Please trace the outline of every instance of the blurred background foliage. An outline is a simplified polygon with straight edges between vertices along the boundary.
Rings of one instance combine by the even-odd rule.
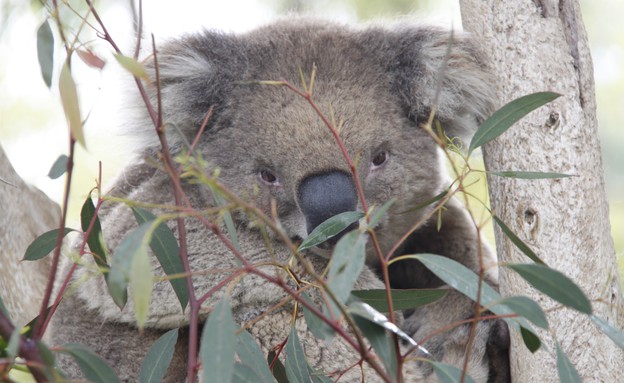
[[[42,189],[56,201],[61,201],[63,179],[51,180],[46,176],[50,167],[59,155],[67,151],[66,125],[55,86],[48,90],[41,79],[36,53],[36,30],[46,16],[40,1],[4,0],[0,3],[0,142],[23,178]],[[146,27],[158,36],[172,35],[205,27],[237,31],[249,29],[280,14],[301,12],[346,21],[403,18],[409,20],[427,20],[458,29],[461,23],[458,1],[448,0],[243,0],[227,2],[204,2],[181,0],[176,2],[145,2],[144,11]],[[624,11],[624,0],[581,1],[583,17],[589,36],[594,61],[598,110],[606,184],[610,205],[610,216],[621,275],[624,275],[624,112],[624,28],[616,28]],[[129,156],[118,141],[110,138],[119,117],[109,102],[116,97],[108,94],[105,85],[110,79],[105,71],[99,72],[85,66],[75,65],[74,72],[77,79],[84,114],[91,113],[87,126],[87,151],[81,150],[77,153],[76,182],[72,191],[71,216],[77,223],[78,209],[97,177],[98,161],[102,161],[105,182],[115,173]],[[125,46],[132,47],[132,21],[131,0],[95,1],[114,36],[126,36]],[[92,32],[83,42],[103,57],[110,58],[110,50],[98,41]],[[485,181],[472,185],[472,192],[486,199]],[[83,1],[73,0],[68,2],[81,13],[86,9]],[[479,204],[471,203],[480,217],[485,217]],[[74,15],[72,28],[77,28],[79,21]],[[96,105],[102,103],[110,106],[98,109]],[[478,159],[473,165],[480,167]],[[63,9],[69,16],[72,11]]]

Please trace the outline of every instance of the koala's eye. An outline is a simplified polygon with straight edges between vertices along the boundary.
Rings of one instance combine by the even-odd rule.
[[[389,156],[388,152],[384,150],[379,152],[373,157],[372,161],[372,165],[375,167],[379,167],[383,165],[387,160]]]
[[[277,177],[273,172],[267,169],[263,169],[259,171],[259,176],[263,183],[270,185],[275,185],[279,184]]]

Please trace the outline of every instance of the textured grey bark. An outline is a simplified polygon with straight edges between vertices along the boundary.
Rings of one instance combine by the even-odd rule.
[[[594,313],[616,327],[623,328],[622,301],[610,229],[597,126],[593,71],[586,33],[582,22],[578,0],[519,0],[513,1],[485,0],[460,0],[464,29],[477,36],[498,77],[501,105],[529,93],[548,90],[560,93],[564,96],[529,115],[499,138],[484,148],[486,167],[491,170],[553,171],[576,175],[570,178],[555,180],[523,180],[495,177],[489,179],[491,202],[496,214],[550,266],[563,272],[581,287],[593,303]],[[552,334],[558,340],[585,382],[620,382],[624,364],[624,352],[598,330],[586,316],[560,306],[536,292],[513,273],[502,268],[501,273],[501,291],[505,296],[528,295],[547,309]],[[515,382],[558,382],[554,342],[547,342],[548,351],[542,350],[533,355],[523,346],[519,334],[512,334],[512,371]],[[499,259],[503,262],[530,263],[498,229],[496,239]],[[552,340],[551,335],[543,331],[543,339]]]
[[[4,182],[0,181],[0,295],[8,311],[12,316],[13,323],[19,328],[39,314],[41,299],[46,286],[49,263],[48,259],[34,262],[19,262],[23,257],[28,246],[38,236],[58,226],[60,215],[60,210],[57,204],[52,201],[40,191],[24,183],[13,168],[0,146],[0,177]]]

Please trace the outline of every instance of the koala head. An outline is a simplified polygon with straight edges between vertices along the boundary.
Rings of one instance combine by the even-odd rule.
[[[352,173],[337,141],[321,116],[337,126],[339,137],[354,163],[367,205],[379,206],[393,198],[397,200],[388,216],[378,227],[383,246],[390,246],[423,214],[423,210],[407,214],[397,214],[434,197],[445,185],[440,153],[433,139],[420,126],[434,110],[446,134],[467,139],[492,108],[493,92],[490,79],[474,45],[463,35],[428,27],[399,26],[393,29],[374,27],[359,29],[328,23],[296,19],[281,22],[241,35],[227,35],[209,31],[169,42],[158,50],[158,60],[165,121],[176,125],[190,141],[195,137],[208,110],[214,108],[208,127],[199,139],[198,149],[214,168],[220,168],[220,182],[240,196],[253,196],[261,204],[274,199],[280,222],[290,237],[304,238],[322,221],[340,212],[362,209]],[[307,81],[316,67],[312,98],[319,111],[315,110],[308,101],[286,87],[258,82],[284,80],[301,89],[302,77]]]

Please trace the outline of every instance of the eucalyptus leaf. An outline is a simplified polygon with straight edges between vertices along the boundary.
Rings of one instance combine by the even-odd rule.
[[[371,228],[375,227],[382,217],[386,215],[391,206],[396,202],[396,198],[392,198],[381,206],[381,207],[374,209],[370,218],[370,220],[368,224]]]
[[[90,382],[101,383],[115,383],[120,381],[111,367],[92,351],[84,346],[73,343],[69,343],[62,346],[61,352],[68,354],[75,360],[83,374]]]
[[[373,349],[382,361],[389,376],[397,376],[398,366],[398,360],[393,340],[385,330],[384,328],[360,316],[353,316],[354,321],[364,336],[370,343]]]
[[[339,303],[344,303],[349,297],[356,280],[364,267],[365,259],[365,249],[366,237],[357,231],[353,231],[343,236],[338,242],[334,250],[331,260],[327,277],[327,283],[328,289],[332,291]],[[334,301],[330,302],[333,315],[338,315],[339,311]]]
[[[23,260],[26,261],[34,261],[43,258],[50,253],[56,248],[58,237],[59,229],[53,229],[41,235],[32,242],[28,247],[25,253]],[[63,237],[75,230],[70,228],[63,228]]]
[[[128,233],[117,247],[114,253],[111,267],[109,272],[106,277],[109,292],[114,301],[120,308],[124,307],[127,301],[127,287],[130,276],[132,261],[136,254],[147,253],[147,248],[150,238],[153,222],[149,221],[142,224]]]
[[[288,376],[287,378],[286,370],[284,366],[277,356],[276,351],[269,351],[267,358],[268,365],[270,366],[272,375],[274,376],[278,383],[289,383]]]
[[[380,327],[397,335],[413,347],[417,348],[426,355],[429,355],[429,352],[421,346],[406,333],[395,324],[390,321],[389,319],[366,303],[356,300],[352,300],[348,306],[347,312],[353,317],[357,316],[367,320],[370,322],[375,324]]]
[[[4,303],[1,296],[0,297],[0,311],[4,316],[10,320],[10,316],[6,307],[4,304]]]
[[[51,86],[54,62],[54,37],[49,24],[49,20],[45,20],[38,29],[37,34],[37,48],[38,60],[42,76],[45,83],[49,89]]]
[[[443,289],[393,289],[391,293],[394,310],[402,310],[413,309],[433,302],[445,296],[448,292]],[[352,291],[352,294],[364,302],[370,305],[376,310],[382,312],[388,312],[388,303],[385,289],[375,289],[373,290],[360,290]]]
[[[454,366],[439,362],[435,362],[427,360],[433,367],[437,377],[438,377],[440,383],[458,383],[462,382],[461,378],[462,374],[462,370]],[[466,383],[476,383],[466,372],[463,382]]]
[[[227,383],[231,382],[234,370],[236,339],[235,333],[237,328],[232,315],[230,301],[226,298],[218,302],[209,316],[202,332],[200,356],[203,368],[206,373],[203,376],[203,383],[213,382],[217,383]]]
[[[67,63],[65,63],[61,70],[59,81],[59,91],[64,112],[73,138],[85,148],[86,148],[81,117],[78,95],[74,81],[69,67]]]
[[[141,330],[147,320],[153,287],[153,273],[147,249],[147,246],[140,246],[132,257],[129,282],[131,287],[132,301],[134,306],[135,316],[137,323],[137,327]]]
[[[513,270],[535,288],[555,300],[582,313],[588,314],[592,313],[591,303],[577,285],[559,271],[550,268],[544,265],[536,264],[507,264],[504,266]]]
[[[504,233],[512,242],[513,244],[533,261],[539,264],[545,264],[520,238],[515,235],[511,230],[500,218],[495,215],[492,215],[494,220]]]
[[[533,332],[521,326],[520,331],[523,341],[525,345],[530,352],[535,353],[541,346],[541,341],[537,335]]]
[[[19,349],[19,345],[21,338],[20,333],[20,329],[16,327],[11,335],[7,346],[7,354],[10,359],[12,359],[16,357],[18,353]]]
[[[132,58],[121,54],[114,54],[115,58],[122,67],[129,72],[134,76],[140,79],[147,80],[149,79],[147,72],[143,64]]]
[[[624,349],[624,333],[622,330],[615,328],[603,319],[598,317],[594,315],[589,316],[593,322],[597,325],[599,329],[611,339],[622,349]]]
[[[532,111],[559,97],[561,95],[551,92],[538,92],[518,98],[510,102],[492,114],[478,129],[474,135],[470,144],[468,152],[472,152],[473,150],[494,139],[506,131],[516,122]]]
[[[558,342],[556,346],[557,352],[557,368],[559,376],[560,382],[573,383],[583,383],[577,371],[561,348]]]
[[[449,258],[432,254],[419,254],[403,256],[400,258],[419,260],[431,271],[448,285],[475,301],[477,300],[477,296],[479,284],[479,277],[472,271],[463,265]],[[499,293],[482,280],[480,301],[481,305],[488,307],[494,313],[501,316],[507,316],[516,314],[510,308],[504,305],[496,305],[502,298]],[[512,317],[508,318],[503,318],[509,325],[520,331],[520,326],[524,327],[527,331],[531,331],[535,337],[537,337],[530,324],[527,320],[521,317]]]
[[[401,213],[402,214],[417,211],[438,201],[445,197],[448,193],[448,190],[445,190],[430,199],[423,202],[413,207],[406,211]]]
[[[304,317],[306,321],[308,328],[316,338],[325,340],[326,341],[331,341],[331,340],[335,334],[335,332],[327,323],[305,307],[302,308]],[[301,299],[310,304],[310,305],[314,305],[313,301],[305,291],[301,295]]]
[[[94,220],[92,227],[87,239],[87,243],[97,265],[105,270],[109,270],[109,266],[107,263],[107,251],[103,242],[103,238],[100,220],[96,215],[95,205],[89,195],[85,201],[81,209],[81,225],[83,232],[87,232],[92,221]]]
[[[238,236],[234,222],[230,211],[226,209],[222,209],[220,213],[222,216],[227,229],[228,234],[230,238],[232,244],[236,250],[240,251],[240,245],[238,240]],[[214,199],[217,206],[222,207],[226,204],[226,202],[220,193],[213,187],[209,185]]]
[[[274,380],[266,360],[265,360],[261,349],[251,334],[246,331],[242,331],[237,337],[236,352],[245,366],[253,372],[253,379],[248,379],[249,382],[274,382]],[[236,365],[235,367],[235,376],[238,376]],[[244,373],[249,374],[249,371]]]
[[[516,313],[523,316],[537,326],[544,329],[548,329],[548,322],[544,312],[538,304],[533,300],[525,296],[515,296],[511,297],[507,297],[497,303],[499,305],[504,305],[508,307]]]
[[[65,173],[67,169],[67,165],[69,158],[67,155],[63,154],[59,156],[50,169],[48,176],[51,179],[56,179],[60,177]]]
[[[561,173],[545,172],[535,172],[513,171],[503,171],[501,172],[487,172],[490,174],[503,177],[523,179],[557,179],[562,178],[571,177],[571,175]]]
[[[305,355],[298,336],[295,326],[293,324],[285,347],[286,355],[285,368],[286,374],[290,383],[312,383],[312,379],[310,375],[308,364],[305,358]]]
[[[324,242],[340,233],[352,224],[360,219],[365,215],[361,212],[355,211],[348,211],[336,215],[318,225],[299,246],[298,251],[302,251],[309,248],[316,246]]]
[[[178,336],[178,328],[169,331],[162,335],[149,349],[142,363],[140,371],[140,383],[158,383],[162,381],[172,359]]]
[[[161,222],[155,227],[149,244],[166,275],[184,274],[184,269],[179,254],[179,248],[177,240],[171,230],[166,224]],[[184,278],[171,278],[170,282],[179,301],[183,311],[188,303],[188,292],[186,282]],[[132,208],[136,221],[140,224],[150,221],[154,221],[158,218],[150,212],[136,206]]]

